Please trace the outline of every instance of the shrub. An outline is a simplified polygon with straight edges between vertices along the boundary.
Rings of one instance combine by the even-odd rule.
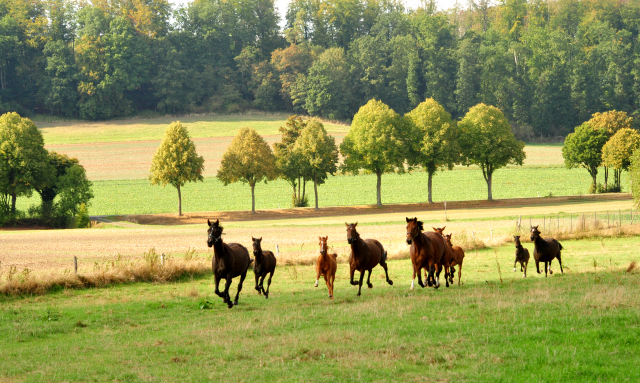
[[[88,211],[87,205],[83,203],[79,206],[77,214],[75,218],[75,224],[77,228],[86,228],[90,227],[90,219]]]

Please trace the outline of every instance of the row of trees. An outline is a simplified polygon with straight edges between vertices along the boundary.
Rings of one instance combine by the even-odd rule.
[[[334,138],[328,135],[322,123],[316,119],[304,120],[297,116],[289,117],[285,127],[280,128],[282,140],[274,145],[274,152],[266,141],[252,128],[242,128],[231,143],[224,155],[217,176],[225,185],[238,181],[249,184],[252,194],[252,212],[255,212],[255,186],[262,181],[266,182],[281,177],[292,186],[294,206],[306,206],[306,182],[314,182],[315,209],[318,209],[318,186],[338,170],[339,152],[344,157],[340,169],[344,173],[357,174],[363,170],[377,175],[377,204],[381,207],[381,179],[385,172],[404,172],[420,166],[428,173],[428,200],[432,204],[432,179],[438,169],[451,168],[456,164],[475,165],[480,166],[488,188],[488,199],[492,201],[492,178],[494,171],[508,164],[522,165],[525,156],[524,143],[516,140],[505,116],[499,109],[483,104],[475,105],[457,125],[449,114],[435,99],[427,99],[403,117],[381,101],[371,100],[356,113],[349,132],[338,150]],[[170,184],[177,188],[180,202],[180,188],[185,182],[202,180],[204,160],[196,154],[194,146],[181,123],[174,123],[167,129],[163,141],[154,157],[150,177],[152,183]]]
[[[588,171],[592,178],[591,192],[621,192],[621,174],[623,170],[629,170],[634,152],[640,148],[640,134],[633,126],[633,119],[623,112],[613,110],[603,113],[595,113],[591,119],[575,128],[575,131],[566,137],[562,151],[565,162],[566,168],[583,167]],[[598,187],[597,180],[598,171],[599,167],[604,167],[604,187]],[[614,169],[614,178],[612,187],[608,183],[609,169]]]
[[[434,98],[458,120],[479,102],[501,109],[520,137],[565,135],[595,113],[615,109],[633,116],[640,110],[640,87],[639,2],[622,0],[471,0],[467,6],[438,12],[432,0],[415,10],[407,11],[399,0],[294,0],[288,5],[285,30],[279,28],[279,18],[272,0],[197,0],[173,11],[167,0],[78,2],[67,0],[0,0],[0,111],[45,112],[88,119],[103,119],[139,111],[156,111],[166,113],[205,112],[236,112],[247,108],[300,113],[349,121],[370,98],[380,100],[402,115],[416,108],[423,99]]]
[[[42,203],[31,215],[42,220],[43,224],[59,227],[64,227],[74,224],[76,215],[82,205],[86,206],[93,195],[90,182],[86,177],[85,169],[79,164],[78,160],[55,152],[50,152],[45,149],[42,134],[31,120],[21,117],[16,113],[6,113],[0,117],[0,225],[15,221],[18,216],[16,208],[17,197],[30,196],[35,191],[40,195]]]

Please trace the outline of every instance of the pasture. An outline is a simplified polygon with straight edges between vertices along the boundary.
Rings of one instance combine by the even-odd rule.
[[[513,245],[468,252],[463,269],[462,286],[409,290],[411,269],[409,259],[388,261],[393,286],[386,285],[380,267],[372,275],[373,288],[356,297],[356,288],[348,285],[348,266],[338,264],[334,301],[329,301],[325,285],[314,289],[315,271],[313,266],[295,265],[277,267],[268,301],[256,294],[252,283],[245,283],[239,305],[230,310],[214,294],[211,276],[167,284],[138,284],[79,291],[67,290],[41,297],[3,298],[0,307],[0,379],[4,381],[198,381],[211,380],[248,381],[510,381],[635,381],[639,379],[637,344],[640,340],[640,273],[628,265],[637,258],[637,238],[600,238],[563,242],[565,273],[544,279],[530,265],[529,278],[523,280],[520,273],[512,273]],[[370,225],[361,228],[364,237],[368,236]]]

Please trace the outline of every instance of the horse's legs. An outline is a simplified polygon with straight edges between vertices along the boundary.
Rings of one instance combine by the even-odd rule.
[[[513,272],[516,272],[516,266],[518,261],[516,257],[516,260],[514,262],[514,267]]]
[[[331,277],[328,273],[323,275],[325,280],[326,285],[327,285],[329,296],[331,299],[332,295]]]
[[[218,276],[214,275],[215,290],[215,294],[224,299],[225,297],[219,290],[219,287],[220,279]],[[226,303],[226,298],[224,301],[224,303]]]
[[[317,275],[314,287],[318,287],[318,283],[320,275],[321,275],[321,271],[319,265],[317,265],[316,270]],[[325,282],[326,280],[326,275],[325,277]]]
[[[372,272],[372,270],[371,268],[368,272],[367,281],[367,285],[369,289],[370,287],[370,290],[373,286],[370,281],[370,277]]]
[[[545,261],[544,263],[545,269],[545,277],[547,277],[548,266],[548,262]]]
[[[366,270],[362,270],[360,274],[359,285],[359,290],[357,296],[360,296],[361,294],[361,288],[363,283],[365,271]]]
[[[359,283],[354,281],[355,268],[352,265],[350,268],[350,284],[355,286],[356,285]]]
[[[228,273],[226,277],[225,288],[223,293],[224,295],[224,303],[227,303],[228,307],[230,308],[234,307],[230,297],[229,293],[229,289],[231,284],[232,278],[232,273]]]
[[[414,283],[416,276],[416,266],[417,265],[413,264],[413,269],[412,280],[410,289],[414,289]],[[419,275],[419,270],[418,273]]]
[[[528,261],[524,262],[524,273],[523,278],[526,278],[526,274],[528,265]],[[522,268],[522,263],[521,265],[521,270]]]
[[[387,263],[385,262],[383,263],[381,263],[381,265],[383,268],[385,272],[386,280],[389,285],[393,285],[393,281],[389,278],[388,274],[388,270]]]
[[[269,294],[269,290],[273,274],[275,273],[273,272],[271,272],[269,276],[268,283],[267,281],[268,285],[266,292],[265,293],[265,298],[267,299]]]
[[[334,275],[330,275],[330,298],[333,299],[334,284],[335,278],[335,273]]]
[[[557,257],[559,265],[561,270],[561,274],[563,274],[563,271],[561,257],[561,253],[559,250]]]
[[[549,274],[553,274],[553,271],[551,269],[551,264],[552,260],[550,260],[549,263]]]
[[[432,261],[431,261],[428,263],[428,267],[424,269],[428,272],[428,275],[426,279],[426,284],[422,286],[424,287],[429,286],[429,287],[433,286],[433,279],[434,281],[433,272],[433,268],[434,266]]]
[[[256,273],[254,274],[255,278],[255,290],[257,290],[260,296],[262,294],[259,285],[259,274]]]
[[[435,277],[434,289],[435,287],[436,289],[440,287],[439,277],[442,270],[442,265],[438,264],[437,263],[434,267]]]
[[[539,266],[539,261],[537,260],[535,260],[537,273],[540,274],[541,272]]]
[[[245,272],[240,276],[240,280],[238,286],[237,293],[234,300],[233,304],[235,305],[239,305],[238,304],[239,295],[242,289],[244,278],[245,280],[246,274],[246,269]],[[263,278],[264,280],[264,277]]]
[[[260,282],[260,288],[262,292],[263,293],[265,294],[265,298],[267,298],[266,293],[263,286],[264,280],[266,276],[266,273],[261,277]]]
[[[461,276],[462,264],[463,263],[459,264],[458,277],[458,283],[459,287],[461,285],[460,280]]]

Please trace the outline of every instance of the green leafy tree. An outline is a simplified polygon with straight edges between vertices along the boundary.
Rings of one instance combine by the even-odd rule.
[[[76,105],[78,97],[77,92],[77,84],[75,80],[77,70],[74,61],[73,52],[64,41],[60,40],[47,42],[43,53],[46,57],[47,64],[45,70],[46,74],[45,83],[42,89],[45,94],[45,105],[54,113],[69,116],[76,114]]]
[[[607,132],[604,128],[594,129],[588,121],[575,128],[575,131],[566,137],[562,151],[566,168],[583,167],[588,171],[592,178],[592,190],[596,191],[598,167],[602,164],[602,148],[608,140],[608,136]]]
[[[617,131],[607,142],[602,149],[602,157],[604,166],[613,168],[615,171],[615,182],[618,192],[621,188],[621,182],[620,177],[622,170],[628,170],[631,163],[631,158],[633,154],[640,146],[640,133],[634,129],[624,128]]]
[[[195,146],[193,142],[190,138],[187,129],[178,121],[170,124],[165,133],[162,141],[152,161],[150,180],[152,184],[158,184],[164,186],[169,184],[175,187],[178,192],[179,206],[179,216],[182,216],[181,193],[181,187],[190,182],[203,181],[202,173],[204,169],[204,158],[197,155]]]
[[[333,119],[345,119],[349,117],[351,112],[351,95],[349,81],[349,66],[343,49],[339,48],[331,48],[322,53],[310,68],[306,78],[299,76],[300,81],[305,81],[305,103],[304,107],[309,114],[316,116],[321,116]]]
[[[44,141],[41,133],[33,122],[27,118],[21,118],[17,113],[11,112],[0,116],[0,193],[11,198],[10,214],[15,217],[16,207],[16,200],[18,196],[30,196],[35,185],[42,183],[43,178],[47,177],[50,169],[46,150],[44,146]]]
[[[629,117],[626,112],[622,111],[611,110],[606,112],[593,114],[589,122],[593,129],[603,129],[607,132],[608,138],[612,138],[620,129],[632,129],[633,125],[633,118]],[[609,190],[608,186],[609,166],[603,163],[604,167],[604,174],[605,190]],[[616,168],[614,171],[614,178],[619,191],[619,186],[618,181],[620,177],[620,173],[622,169]]]
[[[84,167],[77,163],[66,169],[65,173],[59,177],[56,183],[56,188],[59,196],[58,207],[60,216],[71,216],[75,218],[80,206],[83,205],[87,208],[90,200],[94,197],[92,190],[92,183],[87,179]]]
[[[434,99],[430,98],[420,104],[405,116],[412,129],[413,154],[409,156],[409,165],[420,165],[428,173],[428,202],[432,204],[432,180],[437,170],[446,167],[452,170],[454,163],[459,162],[459,150],[456,143],[455,132],[455,126],[449,113]]]
[[[277,177],[277,171],[275,162],[275,158],[268,144],[254,129],[247,127],[243,127],[234,138],[227,150],[224,154],[221,162],[221,166],[218,171],[217,176],[225,185],[236,182],[248,183],[251,188],[252,200],[252,213],[255,214],[255,186],[258,182],[272,180]]]
[[[377,206],[381,208],[381,177],[384,172],[404,171],[404,161],[406,157],[406,142],[407,132],[406,125],[400,116],[381,101],[370,100],[367,104],[361,107],[354,117],[350,130],[340,147],[340,151],[344,157],[343,171],[350,171],[357,175],[361,168],[371,172],[377,175]]]
[[[471,108],[458,124],[459,140],[463,162],[467,165],[473,164],[480,167],[488,188],[488,200],[492,202],[492,176],[494,171],[509,164],[521,165],[526,157],[523,149],[525,145],[524,142],[518,141],[513,134],[509,123],[501,110],[495,107],[486,105],[481,103]]]
[[[64,176],[71,167],[75,165],[79,165],[79,161],[75,158],[71,158],[66,155],[57,153],[52,151],[53,152],[48,152],[48,160],[51,167],[51,171],[47,173],[48,177],[42,179],[39,184],[34,185],[36,191],[40,194],[41,200],[42,218],[46,219],[50,217],[54,214],[54,201],[59,192],[57,183],[60,177]]]
[[[274,144],[274,151],[277,171],[280,177],[289,183],[293,189],[293,205],[297,207],[305,206],[306,183],[309,179],[309,169],[308,162],[305,162],[299,150],[295,150],[295,145],[302,131],[307,125],[307,121],[296,115],[288,117],[284,127],[278,128],[282,135],[281,142]]]
[[[300,153],[304,162],[308,164],[309,172],[310,176],[314,183],[315,203],[315,209],[318,210],[318,196],[317,185],[324,183],[330,173],[333,176],[337,169],[338,155],[338,150],[333,137],[328,135],[322,123],[318,120],[312,119],[306,125],[296,142],[294,150]]]

